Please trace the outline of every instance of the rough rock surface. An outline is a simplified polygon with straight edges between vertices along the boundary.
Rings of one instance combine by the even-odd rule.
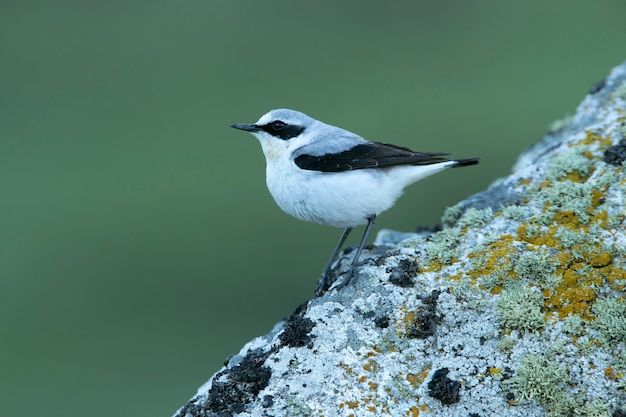
[[[490,188],[447,210],[442,219],[443,230],[435,233],[411,234],[382,231],[355,280],[349,285],[309,301],[269,333],[249,342],[177,412],[176,417],[217,416],[494,416],[626,416],[626,227],[625,220],[626,166],[626,63],[590,91],[573,117],[554,123],[549,134],[521,155],[510,176],[496,181]],[[345,271],[350,261],[349,254],[340,260],[339,271]]]

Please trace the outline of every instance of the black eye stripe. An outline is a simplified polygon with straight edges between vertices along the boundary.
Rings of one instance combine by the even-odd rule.
[[[280,130],[287,125],[283,122],[279,120],[277,120],[271,123],[272,130],[276,131]]]
[[[277,138],[284,140],[288,140],[299,135],[306,129],[302,126],[288,124],[280,120],[276,120],[271,122],[264,125],[257,126],[262,130]]]

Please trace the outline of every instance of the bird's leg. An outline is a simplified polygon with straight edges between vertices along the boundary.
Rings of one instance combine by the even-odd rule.
[[[372,216],[368,218],[368,222],[363,236],[357,250],[352,262],[346,278],[335,287],[338,289],[344,286],[349,283],[356,273],[357,268],[360,256],[369,234],[374,225],[376,219],[376,215],[372,215]]]
[[[332,265],[336,259],[340,251],[348,236],[352,230],[352,227],[347,227],[343,233],[331,256],[324,269],[323,273],[318,282],[318,286],[316,290],[316,295],[320,295],[324,293],[329,288],[332,283],[330,279]]]

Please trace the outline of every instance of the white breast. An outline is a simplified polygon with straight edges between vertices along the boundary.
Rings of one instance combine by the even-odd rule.
[[[281,209],[299,219],[320,224],[338,227],[351,227],[367,223],[367,219],[373,215],[377,215],[391,207],[402,192],[401,184],[392,184],[389,174],[381,170],[360,170],[331,173],[302,170],[289,160],[289,166],[285,166],[284,162],[280,164],[267,164],[267,187]]]

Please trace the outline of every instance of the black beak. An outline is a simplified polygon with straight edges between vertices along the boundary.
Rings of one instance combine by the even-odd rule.
[[[251,132],[255,132],[259,130],[259,128],[254,124],[243,124],[238,123],[230,125],[230,126],[237,129],[246,131]]]

